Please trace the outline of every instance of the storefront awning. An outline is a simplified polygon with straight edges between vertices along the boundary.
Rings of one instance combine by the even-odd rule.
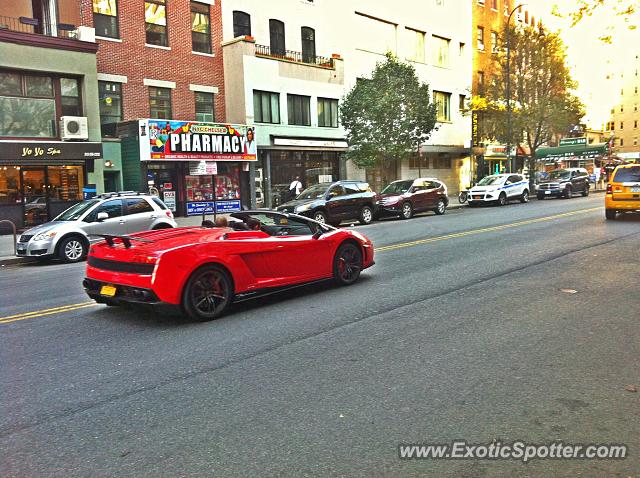
[[[536,159],[555,160],[573,160],[592,158],[603,154],[607,154],[608,150],[608,143],[595,143],[597,144],[583,145],[566,145],[555,147],[539,148],[535,153]]]

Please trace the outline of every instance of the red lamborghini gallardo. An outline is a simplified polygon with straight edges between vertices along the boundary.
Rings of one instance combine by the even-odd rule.
[[[351,284],[357,280],[361,271],[373,265],[373,247],[370,240],[356,231],[335,228],[304,217],[291,214],[259,210],[234,213],[228,227],[189,227],[138,233],[128,236],[104,235],[105,241],[92,246],[88,256],[86,277],[83,284],[88,295],[100,303],[111,305],[137,305],[177,307],[193,319],[203,321],[217,318],[234,301],[278,289],[331,278],[344,285]]]

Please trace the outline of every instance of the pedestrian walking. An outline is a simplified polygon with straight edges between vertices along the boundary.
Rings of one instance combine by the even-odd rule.
[[[289,200],[293,199],[299,195],[302,191],[303,188],[299,176],[295,176],[294,180],[291,183],[289,187]]]

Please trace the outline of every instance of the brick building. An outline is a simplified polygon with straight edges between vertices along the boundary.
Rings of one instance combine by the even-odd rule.
[[[179,121],[225,122],[224,80],[221,43],[222,39],[221,2],[213,0],[170,1],[162,0],[81,0],[81,23],[94,28],[98,45],[97,63],[104,156],[102,167],[114,170],[109,181],[105,180],[104,190],[128,189],[139,190],[156,187],[162,198],[166,189],[171,191],[170,196],[176,198],[176,214],[186,213],[186,203],[198,199],[214,199],[215,180],[190,177],[188,161],[153,160],[140,154],[138,123],[131,120],[148,119],[163,119],[173,129],[180,127]],[[223,193],[224,199],[239,199],[240,190],[248,203],[248,188],[240,188],[240,182],[248,183],[248,175],[239,162],[218,165],[218,180],[229,186]]]

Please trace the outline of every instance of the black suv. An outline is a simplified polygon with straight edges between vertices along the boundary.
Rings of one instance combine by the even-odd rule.
[[[357,219],[362,225],[371,223],[376,213],[376,195],[365,181],[344,180],[331,183],[320,183],[306,189],[294,199],[277,207],[277,211],[299,214],[309,217],[319,222],[336,225],[345,220]]]
[[[587,170],[583,168],[564,168],[551,171],[548,178],[540,181],[537,190],[537,198],[540,200],[550,196],[570,198],[576,193],[580,193],[584,196],[588,196],[590,187],[589,180],[589,174]]]

